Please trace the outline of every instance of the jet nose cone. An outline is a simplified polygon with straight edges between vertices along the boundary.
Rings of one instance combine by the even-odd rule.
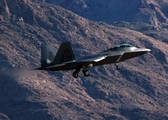
[[[150,52],[152,50],[145,48],[139,48],[135,51],[138,51],[144,54]]]
[[[149,49],[144,50],[147,52],[148,52],[152,51]]]
[[[152,50],[145,48],[138,48],[135,50],[139,51],[144,52],[150,52]]]

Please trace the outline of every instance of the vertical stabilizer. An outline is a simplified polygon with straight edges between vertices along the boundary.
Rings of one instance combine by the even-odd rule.
[[[71,46],[70,42],[64,42],[63,44],[62,42],[59,48],[55,58],[54,59],[53,64],[57,64],[69,61],[75,60],[75,57]]]
[[[53,62],[54,58],[55,58],[56,52],[54,48],[52,47],[54,46],[48,45],[43,45],[41,48],[41,67],[44,67]]]

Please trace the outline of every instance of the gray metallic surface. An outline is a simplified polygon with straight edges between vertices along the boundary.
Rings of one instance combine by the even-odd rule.
[[[49,46],[42,46],[42,66],[41,68],[37,68],[37,69],[44,70],[50,70],[54,71],[65,70],[70,70],[74,69],[87,68],[87,66],[91,65],[96,66],[113,63],[116,63],[124,61],[128,59],[142,55],[148,52],[150,52],[150,49],[142,48],[137,48],[128,44],[122,44],[118,46],[102,52],[92,55],[80,58],[81,59],[75,59],[75,57],[70,44],[71,43],[67,42],[61,44],[57,54],[56,53],[52,47],[48,45]],[[52,62],[47,64],[47,63],[46,59],[50,60]],[[56,54],[55,58],[54,59],[53,55]],[[46,67],[43,67],[43,63],[45,66]],[[45,64],[43,62],[46,62]]]

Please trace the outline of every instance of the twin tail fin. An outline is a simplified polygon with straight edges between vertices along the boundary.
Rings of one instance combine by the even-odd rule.
[[[57,54],[56,51],[53,47],[54,46],[48,45],[43,45],[41,48],[41,67],[44,67],[49,65],[50,64],[59,64],[61,63],[75,60],[74,52],[73,52],[70,42],[64,42],[63,44],[62,42],[59,48]]]

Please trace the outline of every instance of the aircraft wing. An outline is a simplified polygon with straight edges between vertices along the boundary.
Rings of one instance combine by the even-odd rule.
[[[98,62],[106,58],[106,56],[98,56],[94,57],[84,58],[78,61],[79,62]]]
[[[82,65],[86,65],[86,66],[94,62],[98,62],[106,58],[106,56],[93,56],[95,57],[90,57],[84,58],[77,60],[74,62],[66,64],[69,68],[71,68]]]

